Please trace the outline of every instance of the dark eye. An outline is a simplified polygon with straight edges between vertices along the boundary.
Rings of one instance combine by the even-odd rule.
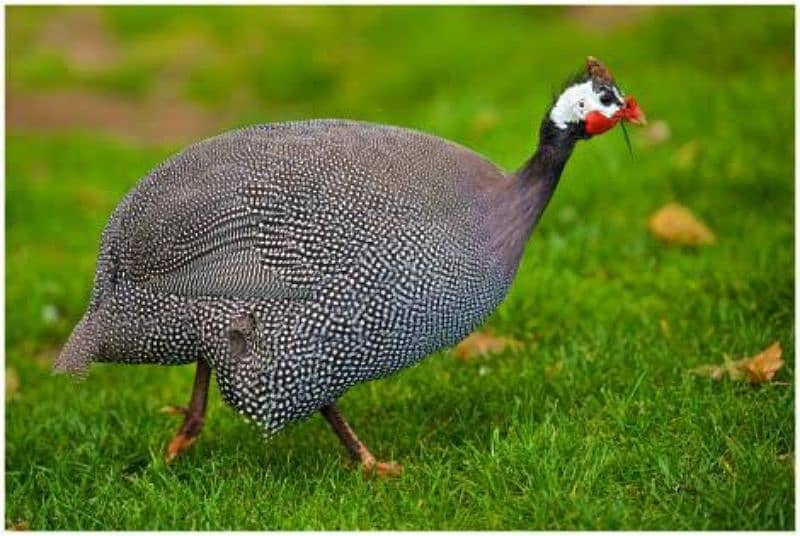
[[[611,93],[610,92],[606,92],[601,95],[600,100],[601,104],[605,105],[603,106],[608,106],[615,102],[616,100],[615,96]]]

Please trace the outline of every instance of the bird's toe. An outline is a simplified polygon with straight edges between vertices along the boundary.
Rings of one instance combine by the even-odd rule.
[[[384,462],[374,461],[372,464],[363,464],[363,469],[365,474],[370,477],[381,478],[393,478],[398,477],[402,474],[403,470],[402,466],[395,462]]]
[[[187,407],[174,405],[169,405],[162,407],[159,411],[162,413],[169,415],[179,415],[184,416],[188,415],[189,411]]]
[[[174,437],[168,446],[165,457],[165,461],[169,463],[173,461],[183,452],[189,449],[193,445],[197,438],[197,435],[189,435],[182,433],[180,433]]]

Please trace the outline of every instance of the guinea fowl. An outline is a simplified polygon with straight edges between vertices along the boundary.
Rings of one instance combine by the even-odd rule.
[[[504,298],[515,275],[526,242],[551,197],[576,142],[607,131],[622,120],[642,124],[644,116],[633,98],[624,96],[604,66],[590,56],[585,73],[568,84],[542,120],[538,150],[517,173],[507,173],[468,149],[428,134],[390,126],[338,120],[319,120],[260,125],[229,132],[193,145],[150,172],[119,204],[103,230],[90,305],[54,365],[57,372],[83,373],[91,362],[197,364],[196,379],[184,423],[166,451],[169,460],[190,446],[201,431],[212,370],[225,401],[270,434],[320,410],[352,456],[369,473],[396,474],[397,464],[378,462],[345,421],[334,402],[356,383],[387,376],[459,341],[484,321]]]

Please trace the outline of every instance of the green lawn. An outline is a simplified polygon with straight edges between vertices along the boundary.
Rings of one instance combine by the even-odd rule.
[[[142,114],[103,128],[9,123],[6,142],[6,526],[54,529],[794,529],[794,8],[651,8],[618,16],[571,8],[119,8],[102,9],[7,8],[7,90],[12,95],[103,94],[135,109],[141,102],[184,101],[218,122],[195,134],[199,138],[236,125],[313,117],[348,117],[416,127],[470,146],[504,167],[515,168],[533,151],[538,124],[555,90],[591,54],[603,59],[653,120],[666,121],[672,135],[658,144],[633,131],[633,158],[618,130],[578,147],[524,258],[517,281],[487,327],[526,342],[525,349],[463,363],[445,351],[394,377],[353,388],[339,405],[375,454],[402,462],[406,472],[397,480],[371,481],[349,467],[334,435],[320,416],[289,428],[267,443],[212,391],[207,425],[195,448],[175,464],[165,465],[161,455],[180,422],[159,413],[160,406],[187,401],[194,368],[95,366],[84,383],[50,375],[51,361],[87,304],[100,232],[113,207],[141,176],[186,142],[152,140],[135,126],[153,118]],[[648,234],[646,222],[651,213],[671,200],[687,205],[716,232],[718,244],[698,249],[665,246]],[[783,346],[786,365],[772,382],[759,387],[692,376],[691,367],[755,354],[776,340]],[[96,26],[80,36],[95,41],[96,66],[69,47],[58,22],[77,14]]]

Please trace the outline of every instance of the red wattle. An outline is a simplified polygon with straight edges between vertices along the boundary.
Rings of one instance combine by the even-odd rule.
[[[620,119],[616,117],[607,117],[598,111],[593,111],[586,115],[585,120],[585,129],[588,134],[593,135],[602,133],[614,127]]]

